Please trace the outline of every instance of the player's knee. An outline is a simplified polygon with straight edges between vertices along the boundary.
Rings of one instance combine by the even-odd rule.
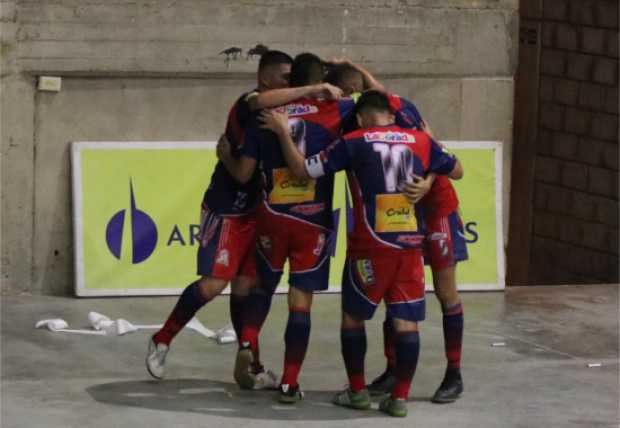
[[[210,300],[214,298],[220,294],[225,288],[228,282],[227,280],[209,277],[202,277],[199,281],[199,287],[201,295],[206,299]]]
[[[346,312],[342,312],[342,319],[341,328],[346,329],[358,329],[364,327],[364,320],[356,316]]]
[[[289,290],[288,296],[288,300],[289,308],[305,309],[309,310],[311,308],[313,299],[313,293],[311,292],[304,291],[295,287],[291,286]]]
[[[418,322],[410,321],[399,318],[394,317],[393,319],[394,330],[398,333],[414,332],[418,331]]]
[[[245,296],[249,295],[251,290],[256,286],[257,280],[254,278],[244,276],[240,276],[236,278],[231,282],[231,293],[236,296]]]

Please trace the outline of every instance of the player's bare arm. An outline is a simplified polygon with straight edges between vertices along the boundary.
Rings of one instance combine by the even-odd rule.
[[[457,159],[454,167],[450,174],[448,174],[448,177],[453,180],[458,180],[462,179],[464,175],[464,171],[462,166],[459,160]]]
[[[291,88],[285,88],[270,90],[259,93],[248,99],[248,103],[251,110],[255,111],[261,109],[275,107],[286,104],[300,98],[307,97],[325,98],[331,100],[337,100],[343,97],[343,91],[339,88],[328,83],[317,84]]]
[[[243,156],[237,159],[232,156],[230,143],[224,134],[222,135],[218,141],[216,149],[216,153],[218,158],[224,165],[233,178],[237,181],[242,184],[249,182],[254,172],[257,163],[255,159]]]
[[[386,92],[386,88],[366,69],[362,66],[353,62],[347,58],[343,57],[341,58],[332,58],[327,62],[334,65],[339,65],[343,64],[352,67],[358,71],[362,76],[364,83],[364,90],[377,90],[382,92]]]
[[[294,176],[300,178],[310,178],[305,167],[305,158],[299,151],[295,145],[290,134],[287,114],[270,111],[265,111],[259,116],[261,123],[260,128],[270,130],[276,134],[280,142],[283,154],[286,162]]]

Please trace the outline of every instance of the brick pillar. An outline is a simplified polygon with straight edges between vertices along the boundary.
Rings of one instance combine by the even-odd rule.
[[[538,131],[535,165],[533,220],[530,260],[529,282],[534,284],[618,282],[618,156],[618,0],[544,0],[542,21]]]

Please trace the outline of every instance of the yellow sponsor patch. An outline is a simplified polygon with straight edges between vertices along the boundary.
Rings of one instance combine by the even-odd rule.
[[[274,204],[294,204],[314,201],[315,197],[315,191],[316,181],[313,179],[305,178],[301,179],[294,176],[287,167],[273,170],[273,188],[269,195],[269,203]]]
[[[409,202],[403,194],[381,194],[376,196],[376,205],[375,230],[380,233],[387,232],[413,232],[417,231],[417,222],[413,205]]]

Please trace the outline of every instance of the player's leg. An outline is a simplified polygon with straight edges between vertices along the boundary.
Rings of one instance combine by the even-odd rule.
[[[311,328],[311,316],[310,316],[313,297],[312,291],[306,291],[295,286],[291,285],[289,289],[288,297],[289,315],[284,337],[285,345],[284,364],[281,382],[281,390],[280,401],[286,403],[294,403],[304,397],[299,387],[298,378],[308,347]]]
[[[254,268],[254,276],[240,275],[232,281],[230,302],[231,310],[231,317],[238,338],[239,348],[239,352],[242,348],[243,323],[245,322],[245,315],[248,311],[248,305],[250,293],[256,288],[258,282],[256,277]],[[239,361],[240,366],[235,371],[235,373],[243,373],[243,369],[250,372],[247,376],[243,374],[234,376],[236,378],[246,378],[246,382],[240,382],[245,385],[250,385],[252,380],[254,381],[253,389],[277,389],[279,382],[278,377],[270,370],[266,370],[260,360],[260,352],[257,338],[254,352],[250,349],[249,354],[244,357],[248,362]],[[237,356],[243,355],[240,351]],[[251,260],[255,259],[252,255]]]
[[[239,268],[237,275],[231,282],[231,292],[229,301],[231,321],[239,342],[242,332],[242,323],[248,296],[252,288],[256,287],[257,277],[255,259],[255,247],[256,217],[252,214],[248,214],[237,219],[234,232],[236,236],[236,250],[239,254],[240,261]]]
[[[242,332],[240,336],[240,348],[237,354],[234,373],[236,382],[244,389],[253,389],[256,385],[256,377],[252,365],[259,362],[259,335],[271,307],[273,295],[282,275],[282,270],[286,259],[287,243],[287,236],[282,233],[286,228],[276,227],[279,223],[271,218],[263,209],[259,207],[256,229],[255,261],[258,277],[258,282],[256,286],[251,288],[246,300],[242,324]]]
[[[165,373],[165,360],[172,340],[194,316],[198,310],[222,292],[229,281],[226,280],[208,277],[203,277],[185,288],[168,318],[162,328],[152,336],[149,343],[146,361],[147,370],[155,378],[160,379],[164,377]]]
[[[383,412],[395,417],[403,417],[407,415],[407,408],[406,403],[411,385],[417,366],[420,349],[420,342],[417,322],[413,322],[395,317],[392,317],[395,333],[396,363],[392,372],[395,380],[394,385],[389,396],[381,401],[379,409]]]
[[[199,238],[200,242],[197,255],[198,274],[202,277],[185,288],[175,306],[161,329],[153,335],[149,342],[146,361],[146,365],[149,372],[154,378],[163,378],[165,371],[165,359],[172,340],[204,305],[221,293],[231,279],[235,277],[239,264],[238,254],[234,250],[234,235],[228,232],[235,229],[230,219],[218,215],[204,208],[202,212]]]
[[[430,241],[429,255],[433,276],[433,283],[436,296],[440,302],[443,314],[443,328],[445,352],[447,362],[447,366],[443,381],[433,396],[432,401],[436,403],[449,403],[458,399],[463,390],[463,383],[460,368],[463,333],[463,309],[457,287],[456,276],[456,263],[467,259],[467,254],[462,223],[456,211],[449,216],[438,220],[435,229],[441,230],[440,239]]]
[[[425,319],[425,299],[423,263],[420,251],[411,250],[403,252],[400,258],[400,263],[396,279],[390,286],[386,292],[385,299],[387,306],[387,310],[394,323],[396,358],[396,363],[393,372],[395,383],[389,396],[380,403],[380,410],[392,416],[403,417],[408,413],[406,403],[411,385],[417,366],[420,349],[420,341],[418,329],[418,322]]]
[[[359,255],[354,257],[347,257],[343,271],[342,286],[342,303],[343,315],[341,327],[341,349],[349,381],[349,387],[335,396],[333,400],[334,404],[357,409],[366,409],[370,407],[370,396],[366,384],[364,369],[364,361],[367,347],[364,320],[371,319],[388,286],[394,279],[397,266],[390,257],[365,257],[365,255]]]
[[[368,387],[370,394],[374,396],[378,396],[383,395],[391,391],[395,383],[395,378],[393,373],[396,363],[396,336],[394,328],[394,323],[387,310],[386,311],[386,315],[382,325],[383,329],[383,339],[384,355],[386,359],[386,367],[383,373],[372,380]]]
[[[303,396],[300,389],[298,379],[309,343],[311,324],[310,312],[315,291],[324,290],[328,288],[329,271],[328,230],[314,225],[296,222],[291,229],[288,252],[290,269],[288,302],[289,306],[289,315],[285,335],[285,349],[284,368],[281,382],[280,395],[280,401],[284,403],[293,403],[300,400]]]
[[[367,350],[367,338],[365,328],[365,320],[360,318],[356,315],[343,312],[340,335],[341,341],[341,351],[345,366],[349,383],[349,387],[343,391],[335,395],[333,399],[334,404],[359,410],[365,410],[371,407],[370,396],[366,387],[365,376],[365,358]]]

